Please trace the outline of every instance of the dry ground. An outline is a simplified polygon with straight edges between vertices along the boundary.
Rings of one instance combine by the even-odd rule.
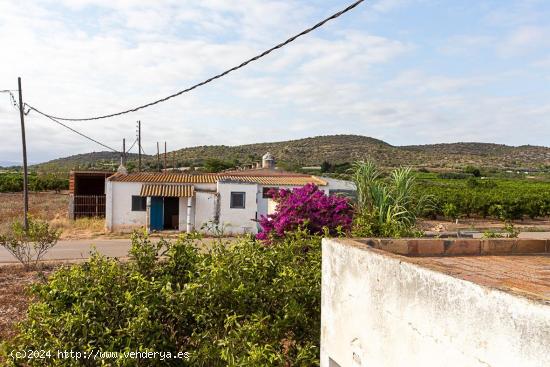
[[[11,266],[0,266],[0,342],[15,335],[15,327],[16,323],[24,318],[31,299],[28,288],[32,283],[44,280],[46,276],[54,270],[54,265],[47,265],[43,267],[42,271],[25,271],[22,266],[16,265]]]
[[[61,239],[81,239],[94,238],[104,234],[104,220],[97,218],[84,218],[74,221],[68,220],[68,210],[69,198],[68,194],[63,193],[43,192],[33,192],[29,194],[29,214],[35,218],[48,221],[55,228],[62,230]],[[0,193],[0,233],[7,231],[14,220],[23,220],[23,198],[22,193]]]
[[[456,222],[441,220],[430,220],[424,219],[419,221],[419,227],[425,231],[449,231],[454,232],[460,230],[476,230],[483,231],[489,229],[495,230],[504,228],[504,222],[494,219],[472,218],[463,218]],[[550,231],[550,218],[545,218],[543,219],[534,219],[514,220],[513,223],[515,227],[523,232],[546,232]]]

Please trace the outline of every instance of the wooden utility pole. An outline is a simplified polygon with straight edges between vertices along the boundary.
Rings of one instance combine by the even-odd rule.
[[[164,170],[168,169],[167,168],[167,144],[165,140],[164,145]]]
[[[23,165],[24,174],[23,179],[24,203],[24,225],[25,231],[28,231],[28,172],[27,163],[26,140],[25,134],[24,111],[24,107],[22,94],[21,79],[19,76],[18,78],[19,107],[21,125],[22,139]]]
[[[141,123],[140,121],[136,122],[138,123],[138,172],[141,172],[141,160],[142,162],[141,155],[142,150],[141,147]]]
[[[159,142],[157,142],[157,171],[161,172],[160,171],[160,163],[159,146]]]
[[[121,164],[124,165],[125,165],[126,157],[126,149],[125,138],[123,138],[123,148],[121,158]]]

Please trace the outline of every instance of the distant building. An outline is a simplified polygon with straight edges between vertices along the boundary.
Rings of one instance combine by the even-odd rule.
[[[70,219],[75,219],[83,217],[105,217],[105,180],[116,172],[111,171],[71,171],[69,181],[69,209],[68,211]]]
[[[112,231],[130,231],[136,228],[144,227],[151,231],[173,230],[184,231],[200,230],[207,223],[218,223],[224,226],[226,233],[236,234],[245,233],[258,233],[258,221],[262,215],[266,215],[274,211],[275,203],[266,194],[272,188],[295,188],[311,183],[318,185],[328,195],[332,187],[326,180],[315,176],[282,171],[274,168],[275,160],[270,153],[263,156],[262,168],[216,173],[203,173],[195,174],[172,172],[117,173],[106,180],[106,229]]]

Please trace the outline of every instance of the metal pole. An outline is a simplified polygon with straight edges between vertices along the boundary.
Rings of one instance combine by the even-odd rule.
[[[141,123],[142,122],[138,121],[138,172],[141,172],[141,151],[142,153],[141,144]]]
[[[164,170],[168,169],[167,168],[167,144],[165,140],[164,147]]]
[[[24,111],[23,99],[22,94],[21,79],[22,78],[18,77],[19,106],[21,126],[22,138],[23,164],[24,173],[23,180],[24,202],[24,226],[26,232],[28,229],[28,172],[27,163],[26,140],[25,134]]]
[[[126,157],[126,149],[125,138],[123,138],[123,147],[121,159],[121,164],[124,165],[125,165]]]

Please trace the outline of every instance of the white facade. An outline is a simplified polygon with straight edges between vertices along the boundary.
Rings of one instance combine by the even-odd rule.
[[[225,232],[229,234],[248,233],[257,233],[258,205],[258,185],[246,183],[234,183],[218,182],[218,191],[220,199],[219,206],[220,213],[219,220],[221,224],[225,227]],[[245,197],[245,203],[244,208],[231,208],[231,193],[244,193]]]
[[[140,227],[144,227],[146,223],[146,211],[132,211],[132,196],[140,196],[141,183],[129,182],[115,182],[107,181],[106,186],[106,226],[108,230],[124,232],[133,230]]]

